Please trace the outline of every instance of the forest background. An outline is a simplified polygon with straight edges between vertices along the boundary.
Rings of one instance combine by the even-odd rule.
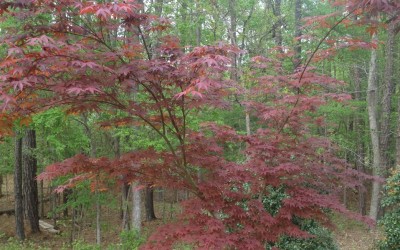
[[[25,239],[24,217],[32,233],[39,232],[39,217],[65,221],[70,244],[76,240],[85,221],[93,221],[97,245],[117,244],[102,241],[104,209],[118,216],[122,247],[165,248],[189,248],[218,249],[227,248],[274,249],[337,249],[330,232],[332,214],[337,212],[372,225],[381,218],[383,239],[376,247],[397,249],[400,237],[399,186],[400,139],[398,42],[400,4],[396,1],[317,1],[299,0],[153,1],[41,1],[21,0],[0,2],[1,64],[1,151],[0,181],[10,174],[14,174],[12,209],[15,219],[15,238]],[[143,233],[143,217],[148,222],[156,219],[154,192],[164,204],[168,194],[175,194],[173,200],[178,201],[176,216],[167,220],[164,205],[163,222],[150,232]]]

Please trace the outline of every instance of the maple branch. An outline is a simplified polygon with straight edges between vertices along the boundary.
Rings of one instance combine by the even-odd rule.
[[[316,47],[307,61],[303,69],[299,79],[299,83],[300,83],[306,70],[308,67],[311,61],[322,44],[332,32],[336,27],[340,24],[352,14],[357,10],[355,9],[354,9],[342,18],[337,22],[336,22],[334,26],[332,26],[322,39],[321,39]]]
[[[83,26],[75,22],[71,21],[71,23],[87,31],[93,36],[89,36],[82,34],[76,33],[68,31],[65,31],[62,33],[74,35],[82,37],[91,39],[100,43],[103,45],[112,52],[119,58],[122,63],[127,63],[122,57],[122,56],[117,53],[116,53],[115,49],[108,45],[105,40],[102,40],[96,33],[95,31],[91,29],[88,25]],[[82,22],[84,22],[82,18],[81,17]],[[103,38],[104,39],[104,36],[102,34]]]
[[[300,86],[300,84],[302,79],[311,61],[322,44],[337,26],[340,24],[352,14],[357,10],[355,9],[351,11],[332,26],[322,39],[321,39],[304,66],[299,78],[298,82]],[[278,131],[278,134],[282,132],[284,127],[287,123],[292,115],[294,111],[294,110],[298,104],[300,99],[299,95],[301,91],[300,87],[297,87],[297,97],[296,101],[292,107],[290,112],[289,114]]]
[[[147,86],[142,82],[138,81],[140,85],[142,85],[146,90],[153,98],[158,108],[160,115],[162,125],[163,129],[163,133],[165,136],[166,132],[166,127],[170,129],[173,133],[174,131],[166,125],[163,112],[159,100],[156,96],[154,92]]]
[[[140,27],[140,25],[136,26],[138,27],[138,30],[144,46],[145,48],[148,59],[151,60],[151,56],[152,57],[150,52],[148,48],[148,46],[145,39],[144,35]]]

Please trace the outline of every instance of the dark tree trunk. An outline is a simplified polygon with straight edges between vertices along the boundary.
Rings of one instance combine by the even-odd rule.
[[[23,182],[24,204],[25,213],[29,220],[32,233],[36,233],[40,231],[39,224],[39,206],[37,180],[36,181],[37,171],[37,161],[35,156],[33,152],[36,147],[36,137],[35,130],[28,129],[25,134],[23,141],[24,147],[22,159],[23,165]]]
[[[4,175],[0,174],[0,199],[3,195],[2,187],[3,183],[3,176]]]
[[[146,219],[147,221],[151,221],[157,219],[155,215],[154,206],[154,190],[149,184],[146,188],[146,200],[145,204],[146,214]]]
[[[278,19],[274,25],[273,28],[273,36],[275,40],[276,45],[279,47],[279,50],[282,54],[283,52],[282,48],[283,44],[282,31],[283,19],[281,11],[281,0],[276,0],[272,2],[273,6],[273,10],[274,16]]]
[[[230,40],[232,45],[237,46],[237,34],[236,36],[237,28],[237,24],[236,5],[236,0],[229,0],[228,7],[230,23],[229,31],[228,29]],[[233,69],[231,73],[231,79],[235,80],[236,82],[238,79],[237,68],[237,58],[236,54],[232,54],[232,67]]]
[[[202,22],[200,16],[201,18],[202,12],[201,7],[200,5],[201,1],[196,1],[195,5],[197,17],[196,22],[195,28],[196,38],[196,46],[201,46],[202,28]]]
[[[71,190],[73,189],[65,189],[63,193],[63,203],[64,205],[67,204],[68,201],[70,196],[71,196],[73,191]],[[66,205],[65,208],[63,212],[63,215],[65,218],[68,217],[68,208]]]
[[[122,228],[124,230],[129,230],[129,208],[128,204],[129,200],[129,191],[130,187],[128,183],[124,183],[122,187],[122,193],[121,191],[122,196],[121,203],[121,210]]]
[[[25,239],[24,224],[23,204],[22,181],[22,138],[18,138],[18,134],[15,140],[15,160],[14,183],[15,205],[15,214],[16,230],[16,234],[17,238],[21,241]]]
[[[296,0],[295,3],[295,36],[297,40],[296,41],[294,48],[295,53],[294,60],[294,68],[297,68],[301,63],[301,53],[302,49],[301,45],[301,41],[300,37],[302,36],[301,24],[302,14],[302,0]]]

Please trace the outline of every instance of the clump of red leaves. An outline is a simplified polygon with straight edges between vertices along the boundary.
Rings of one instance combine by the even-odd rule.
[[[139,181],[164,187],[186,189],[193,193],[193,197],[182,204],[184,210],[177,222],[160,227],[149,239],[144,249],[167,249],[180,242],[188,242],[201,249],[263,249],[266,243],[275,243],[280,236],[310,237],[293,223],[293,218],[311,218],[326,224],[329,220],[325,212],[327,208],[351,215],[339,202],[338,191],[344,186],[355,187],[361,184],[362,175],[346,168],[346,163],[336,157],[328,141],[311,135],[311,126],[322,121],[309,115],[328,99],[335,98],[341,100],[343,96],[320,94],[324,86],[338,84],[334,79],[302,69],[288,75],[277,61],[261,57],[255,57],[251,71],[253,87],[247,90],[242,89],[233,82],[226,79],[230,55],[238,50],[223,44],[196,48],[185,54],[176,39],[168,36],[162,39],[156,55],[151,57],[147,37],[153,32],[166,28],[165,20],[139,13],[141,6],[131,2],[97,4],[79,1],[63,0],[54,4],[50,1],[26,1],[20,6],[0,5],[5,15],[32,16],[48,13],[58,20],[40,25],[25,24],[23,34],[8,34],[9,54],[0,64],[2,108],[24,115],[59,105],[66,106],[71,113],[89,111],[114,112],[118,109],[125,117],[103,122],[103,126],[149,126],[164,140],[167,150],[159,152],[150,148],[125,154],[118,159],[95,159],[80,155],[49,166],[40,177],[52,179],[67,174],[75,174],[74,178],[58,191],[71,187],[83,179],[98,177],[114,178],[122,182]],[[189,113],[208,108],[222,109],[229,107],[228,96],[247,96],[245,105],[252,118],[253,135],[243,135],[231,127],[206,122],[198,132],[188,128]],[[276,212],[269,211],[265,204],[274,188],[283,190],[285,196]],[[235,153],[242,156],[243,161],[230,161],[224,157],[227,143],[241,146]],[[125,36],[117,35],[121,30],[125,32]]]

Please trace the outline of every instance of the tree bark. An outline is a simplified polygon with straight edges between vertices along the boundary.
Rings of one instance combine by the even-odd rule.
[[[22,160],[23,162],[23,179],[24,205],[25,213],[29,220],[32,233],[36,233],[40,231],[39,224],[39,208],[38,189],[36,177],[37,175],[37,161],[33,151],[36,149],[36,135],[35,130],[31,129],[27,129],[24,136],[23,141],[24,147]]]
[[[146,214],[146,220],[149,221],[155,220],[157,219],[155,215],[154,206],[154,189],[150,186],[152,185],[148,185],[146,188],[146,200],[145,204]]]
[[[371,142],[373,157],[372,167],[374,176],[378,177],[382,176],[382,164],[380,155],[380,151],[378,119],[377,109],[378,105],[378,97],[377,74],[377,50],[372,48],[371,54],[369,72],[368,78],[367,101],[368,112],[369,120],[369,125],[371,138]],[[378,216],[380,199],[380,195],[382,184],[378,181],[374,180],[372,185],[371,202],[370,206],[369,217],[377,221]],[[372,38],[372,42],[377,42],[377,36],[375,33]]]
[[[275,40],[276,45],[279,47],[279,51],[282,53],[283,53],[282,46],[283,46],[282,27],[283,22],[282,18],[281,7],[281,0],[274,0],[276,1],[272,1],[273,9],[274,16],[278,19],[277,20],[273,27],[273,36]]]
[[[131,224],[132,224],[131,228],[138,231],[139,233],[141,230],[141,197],[140,190],[138,190],[138,183],[136,182],[131,185],[132,193],[132,211]]]
[[[128,183],[124,183],[122,187],[121,193],[122,197],[122,208],[121,212],[122,218],[122,229],[125,230],[129,230],[129,215],[128,211],[129,191],[129,185]]]
[[[396,34],[395,30],[396,26],[394,23],[389,24],[388,33],[385,52],[386,52],[386,61],[384,75],[384,84],[382,106],[381,118],[380,137],[380,149],[381,153],[382,175],[386,177],[390,162],[388,151],[389,151],[390,128],[391,108],[393,91],[394,87],[393,80],[393,72],[394,54],[395,38]]]
[[[201,7],[200,5],[201,1],[197,0],[195,3],[195,7],[197,15],[196,22],[195,30],[196,34],[196,46],[201,46],[202,30],[202,23],[201,18],[200,18],[202,14],[201,11]]]
[[[101,244],[101,210],[100,199],[100,195],[98,189],[98,181],[99,183],[98,176],[96,178],[96,188],[95,192],[96,198],[96,244],[100,246]]]
[[[16,230],[16,234],[17,238],[21,241],[25,239],[24,224],[23,202],[22,181],[22,138],[18,138],[18,134],[15,139],[15,161],[14,180],[14,184],[15,206],[15,216]]]
[[[0,199],[3,195],[3,192],[2,188],[3,182],[3,176],[4,175],[0,174]]]
[[[356,169],[361,172],[365,173],[364,161],[365,155],[364,147],[364,143],[362,139],[364,134],[364,127],[365,125],[363,120],[360,115],[361,111],[354,116],[354,126],[356,137],[356,154],[355,161]],[[355,99],[359,101],[363,100],[362,99],[361,92],[361,84],[360,71],[356,65],[353,69],[354,82],[355,88]],[[359,213],[366,216],[366,191],[364,187],[358,187],[358,195]]]
[[[237,24],[236,5],[236,0],[229,0],[228,7],[230,22],[230,26],[228,31],[231,42],[232,45],[237,46],[237,34],[236,36],[237,28]],[[235,80],[236,81],[238,80],[237,69],[237,58],[236,54],[232,54],[232,66],[231,79]]]
[[[294,60],[294,67],[295,69],[300,66],[301,62],[301,51],[302,53],[301,41],[300,37],[302,36],[301,24],[302,14],[302,0],[295,0],[295,34],[296,42],[294,48],[295,53]]]

